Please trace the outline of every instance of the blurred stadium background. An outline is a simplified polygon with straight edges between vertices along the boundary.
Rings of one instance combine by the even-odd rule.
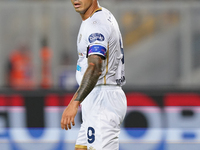
[[[200,144],[200,24],[200,4],[199,0],[99,0],[101,5],[109,9],[115,16],[119,23],[124,42],[127,84],[123,87],[127,95],[128,103],[128,108],[126,117],[122,125],[122,129],[120,137],[120,150],[199,150]],[[64,131],[60,129],[60,120],[63,110],[67,105],[77,87],[75,79],[75,73],[77,56],[76,47],[76,40],[81,20],[80,16],[75,12],[70,2],[65,0],[1,0],[0,3],[0,150],[70,150],[74,149],[74,143],[81,123],[80,110],[76,118],[76,126],[70,131]]]

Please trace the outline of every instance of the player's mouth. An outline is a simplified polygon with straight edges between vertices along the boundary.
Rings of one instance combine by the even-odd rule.
[[[74,7],[76,8],[78,8],[82,5],[78,2],[74,2]]]

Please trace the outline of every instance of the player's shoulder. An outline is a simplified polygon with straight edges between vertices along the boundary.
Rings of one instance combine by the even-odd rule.
[[[107,8],[102,7],[100,8],[90,17],[90,21],[89,22],[90,26],[94,26],[92,27],[98,26],[96,27],[101,26],[101,28],[103,27],[110,28],[108,27],[109,25],[108,21],[110,13],[109,10],[105,9]]]
[[[96,20],[97,19],[101,21],[105,21],[110,14],[111,14],[109,10],[103,7],[99,7],[101,8],[97,9],[91,17],[92,20]]]

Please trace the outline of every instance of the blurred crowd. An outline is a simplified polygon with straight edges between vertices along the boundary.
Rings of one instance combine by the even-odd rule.
[[[36,61],[40,61],[40,69],[39,73],[40,78],[37,82],[34,72],[33,58],[32,55],[33,55],[31,50],[26,43],[19,43],[19,45],[16,49],[12,50],[11,51],[9,55],[6,70],[6,87],[11,88],[17,90],[32,90],[37,88],[42,89],[51,89],[55,87],[53,83],[53,76],[51,67],[52,59],[52,51],[49,45],[48,44],[47,38],[43,38],[41,41],[40,54],[40,58]],[[73,90],[78,87],[75,78],[75,72],[74,68],[71,68],[69,64],[70,64],[70,57],[65,50],[61,55],[60,63],[58,67],[59,68],[58,77],[58,87],[56,88],[60,88],[69,90]]]
[[[36,85],[36,83],[34,75],[34,68],[32,59],[32,53],[30,49],[26,43],[19,43],[19,46],[15,49],[10,52],[7,65],[7,72],[6,70],[7,76],[6,74],[7,80],[7,87],[9,87],[15,89],[23,89],[30,90],[36,87],[36,86],[42,88],[46,89],[52,87],[52,78],[51,69],[50,65],[51,65],[52,52],[48,45],[46,37],[41,41],[40,54],[41,68],[40,73],[41,71],[41,77],[39,85]]]

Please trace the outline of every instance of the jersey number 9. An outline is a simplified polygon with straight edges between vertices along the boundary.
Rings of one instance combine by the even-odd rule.
[[[88,132],[87,133],[88,139],[88,143],[90,143],[90,144],[94,142],[95,140],[95,132],[94,128],[90,127],[88,127]]]

